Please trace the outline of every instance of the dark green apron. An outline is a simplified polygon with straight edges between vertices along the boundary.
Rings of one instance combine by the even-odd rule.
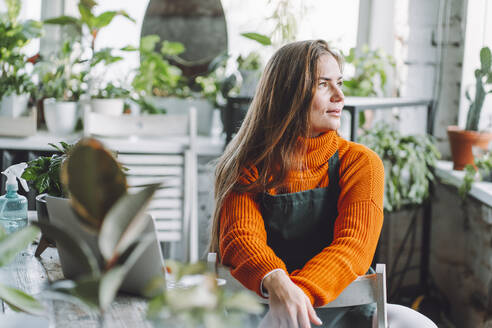
[[[329,186],[295,193],[273,195],[266,193],[259,194],[259,203],[267,234],[267,243],[273,249],[277,256],[283,260],[289,273],[297,269],[301,269],[308,261],[332,243],[335,221],[338,215],[337,205],[340,192],[339,181],[340,164],[338,150],[329,160]],[[323,327],[371,327],[372,307],[363,306],[328,309],[316,309],[323,322]],[[341,322],[347,321],[346,325]]]

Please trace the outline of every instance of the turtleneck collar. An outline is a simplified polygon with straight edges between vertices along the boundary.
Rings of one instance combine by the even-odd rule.
[[[337,131],[330,131],[320,135],[316,137],[308,138],[300,137],[301,141],[306,145],[306,162],[308,169],[312,170],[318,168],[326,163],[331,156],[335,153],[338,148],[338,138]]]

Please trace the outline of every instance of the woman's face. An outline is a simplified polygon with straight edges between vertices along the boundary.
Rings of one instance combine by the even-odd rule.
[[[340,121],[342,109],[344,105],[344,95],[341,89],[342,85],[342,75],[338,63],[332,55],[327,54],[320,57],[318,65],[319,72],[319,76],[316,82],[316,89],[310,110],[310,118],[311,138],[331,130],[337,130],[340,126]]]

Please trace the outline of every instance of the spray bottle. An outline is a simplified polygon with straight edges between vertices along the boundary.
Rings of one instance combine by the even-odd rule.
[[[28,205],[26,197],[22,196],[17,193],[18,187],[17,179],[19,179],[24,190],[29,192],[29,189],[25,180],[21,178],[21,176],[27,166],[27,163],[20,163],[11,166],[1,173],[7,177],[6,188],[6,194],[0,197],[0,223],[6,231],[8,233],[12,233],[25,227],[28,223],[27,216],[27,205]]]

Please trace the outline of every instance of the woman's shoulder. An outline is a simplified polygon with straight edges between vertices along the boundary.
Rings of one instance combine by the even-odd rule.
[[[382,161],[376,152],[366,146],[362,144],[342,139],[339,143],[339,150],[341,159],[340,159],[343,166],[350,166],[356,163],[363,164],[363,163],[371,165],[372,169],[384,170]]]

